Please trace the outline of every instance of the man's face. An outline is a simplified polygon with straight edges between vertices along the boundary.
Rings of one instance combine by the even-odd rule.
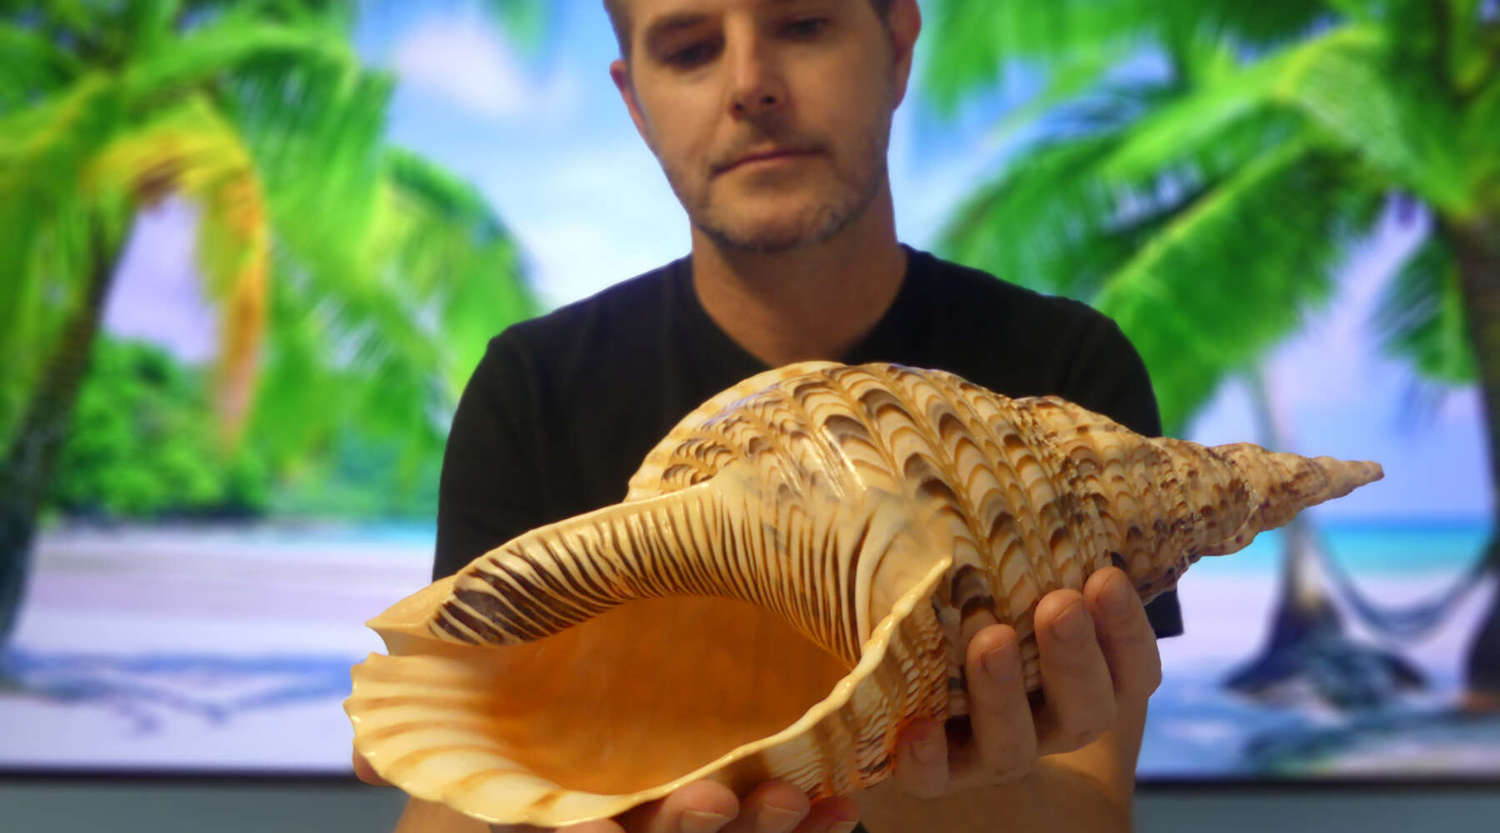
[[[889,30],[867,0],[627,0],[631,45],[629,65],[619,60],[610,68],[640,132],[661,163],[671,185],[695,226],[724,246],[774,253],[830,238],[863,213],[885,185],[887,147],[893,111],[903,95],[910,64],[910,41],[901,39],[906,30],[915,39],[915,8],[892,12],[900,18]]]

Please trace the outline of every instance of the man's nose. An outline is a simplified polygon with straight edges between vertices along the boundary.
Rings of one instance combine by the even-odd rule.
[[[730,106],[734,116],[742,118],[753,118],[784,107],[788,98],[788,93],[779,68],[758,43],[748,42],[731,51],[731,79]]]

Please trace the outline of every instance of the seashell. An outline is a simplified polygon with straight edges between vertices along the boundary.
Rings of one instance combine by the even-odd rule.
[[[965,715],[961,618],[984,608],[1019,631],[1027,688],[1041,684],[1031,617],[1040,598],[1055,588],[1080,588],[1091,572],[1117,562],[1147,601],[1169,588],[1197,558],[1241,550],[1258,532],[1284,524],[1297,512],[1382,477],[1378,464],[1273,453],[1250,444],[1207,447],[1175,439],[1142,437],[1098,414],[1056,397],[1008,399],[943,371],[810,361],[763,373],[718,394],[686,417],[648,454],[619,504],[531,531],[475,559],[463,570],[404,599],[370,622],[389,649],[355,666],[347,707],[358,750],[381,775],[407,792],[488,822],[558,826],[618,814],[697,779],[712,778],[741,794],[769,777],[790,780],[814,798],[852,793],[890,777],[897,733],[910,719]]]

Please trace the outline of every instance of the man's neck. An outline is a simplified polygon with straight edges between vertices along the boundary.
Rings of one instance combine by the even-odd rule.
[[[814,359],[839,359],[871,330],[894,301],[906,271],[908,257],[896,239],[890,191],[887,185],[862,215],[832,239],[774,255],[724,248],[693,228],[693,282],[698,299],[712,320],[739,345],[771,367]]]

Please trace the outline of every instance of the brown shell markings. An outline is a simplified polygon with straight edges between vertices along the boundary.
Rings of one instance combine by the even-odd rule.
[[[793,781],[814,797],[863,789],[888,777],[895,735],[910,718],[965,714],[959,632],[963,615],[986,608],[1021,633],[1028,686],[1039,684],[1031,617],[1038,599],[1057,587],[1079,587],[1095,569],[1117,561],[1147,599],[1171,587],[1194,559],[1238,550],[1259,532],[1380,476],[1379,465],[1272,453],[1247,444],[1209,448],[1178,440],[1142,437],[1097,414],[1056,398],[1007,399],[947,373],[887,365],[848,366],[817,361],[769,371],[730,388],[684,418],[645,458],[623,503],[532,531],[477,558],[458,574],[407,598],[370,623],[384,638],[391,656],[373,655],[354,669],[354,692],[347,702],[358,748],[382,775],[408,792],[490,822],[555,826],[616,814],[699,778],[718,779],[740,792],[772,776]]]

